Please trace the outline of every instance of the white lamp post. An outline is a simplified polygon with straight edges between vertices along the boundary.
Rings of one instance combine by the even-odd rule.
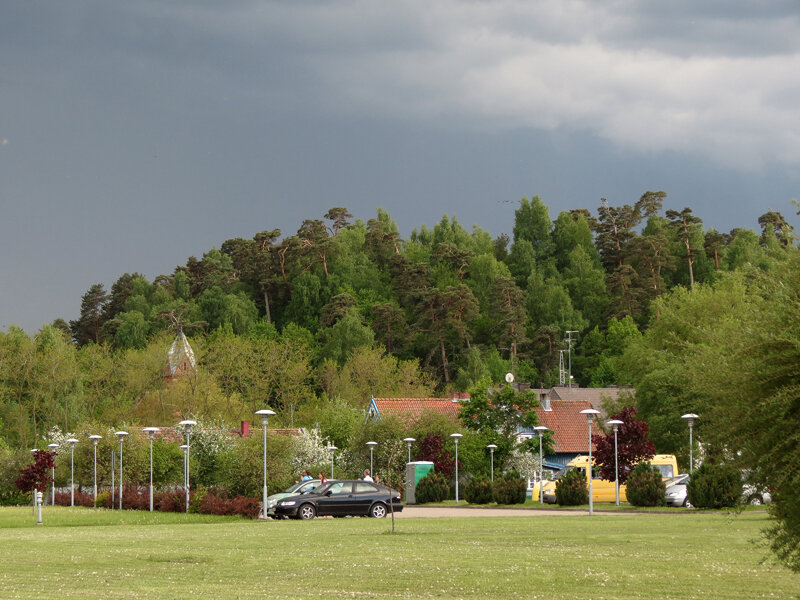
[[[599,411],[595,409],[586,409],[579,412],[586,415],[589,433],[589,458],[587,467],[589,479],[589,512],[590,516],[593,515],[593,487],[592,483],[593,479],[592,474],[592,447],[591,434],[592,424],[594,416],[599,414]]]
[[[179,424],[185,428],[186,436],[185,468],[185,474],[186,510],[187,514],[189,512],[190,492],[190,435],[191,427],[197,424],[195,420],[182,420]]]
[[[142,431],[149,433],[150,449],[150,475],[149,498],[149,508],[150,512],[153,512],[153,444],[154,434],[161,429],[157,427],[145,427]]]
[[[454,433],[449,436],[454,440],[455,446],[455,500],[457,505],[459,502],[459,491],[458,468],[458,442],[461,437],[464,437],[459,433]]]
[[[187,470],[187,452],[188,446],[185,444],[183,444],[178,447],[183,451],[184,459],[183,463],[184,470],[183,484],[185,490],[187,486],[188,475]]]
[[[267,439],[268,417],[277,414],[269,409],[262,409],[254,412],[256,415],[260,415],[262,420],[263,434],[263,472],[262,509],[265,522],[267,519],[268,499],[267,474]]]
[[[696,419],[699,418],[697,414],[691,413],[683,414],[681,418],[686,420],[688,425],[689,431],[689,445],[690,455],[689,470],[691,475],[693,468],[693,424]]]
[[[119,438],[119,509],[122,510],[123,506],[123,441],[128,432],[124,431],[118,431],[114,433]]]
[[[70,438],[66,440],[70,445],[71,455],[70,467],[71,465],[71,481],[70,490],[71,494],[70,507],[74,506],[74,447],[78,440],[74,438]]]
[[[339,448],[331,444],[328,448],[331,454],[331,479],[334,479],[334,455],[335,451]]]
[[[540,461],[539,478],[539,494],[540,504],[543,505],[543,462],[542,441],[544,433],[549,429],[545,426],[540,425],[534,427],[534,428],[538,435],[539,441],[539,457]]]
[[[619,506],[620,499],[619,494],[619,483],[618,460],[618,441],[617,439],[619,426],[624,424],[624,422],[620,420],[615,419],[607,422],[607,425],[613,426],[614,436],[615,460],[615,482],[616,502],[616,506]]]
[[[94,505],[96,508],[97,502],[97,447],[98,441],[102,437],[99,435],[90,435],[88,439],[91,439],[93,443],[93,487]]]
[[[490,451],[490,479],[493,483],[493,474],[494,452],[497,447],[498,446],[494,444],[490,444],[486,446]]]
[[[54,497],[55,493],[54,488],[54,471],[55,465],[53,464],[51,471],[51,480],[52,478],[51,487],[51,506],[54,506]],[[51,453],[55,453],[55,452],[59,445],[55,443],[52,443],[47,445],[51,449]]]
[[[411,445],[416,441],[415,438],[409,437],[403,439],[403,441],[407,443],[408,445],[408,462],[411,462]]]
[[[373,441],[369,441],[365,443],[369,447],[370,455],[370,476],[374,477],[373,462],[373,452],[374,448],[377,444],[377,442]]]

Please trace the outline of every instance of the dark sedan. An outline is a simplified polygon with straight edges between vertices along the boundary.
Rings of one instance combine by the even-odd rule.
[[[300,495],[290,496],[279,500],[275,508],[275,516],[305,519],[312,519],[316,516],[369,516],[379,518],[384,517],[392,508],[396,513],[403,510],[400,493],[376,483],[360,480],[340,480],[323,485],[311,492]]]

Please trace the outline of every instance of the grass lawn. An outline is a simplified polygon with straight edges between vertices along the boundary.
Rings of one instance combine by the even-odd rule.
[[[44,526],[35,526],[31,508],[0,508],[0,598],[156,598],[160,599],[291,598],[415,598],[636,599],[737,599],[798,597],[800,576],[770,562],[759,533],[768,524],[766,513],[597,514],[593,517],[554,514],[538,517],[400,519],[392,535],[390,519],[319,519],[308,522],[290,521],[257,522],[243,519],[74,508],[44,507]]]

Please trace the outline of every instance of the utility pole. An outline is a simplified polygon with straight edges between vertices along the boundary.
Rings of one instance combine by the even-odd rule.
[[[565,332],[566,336],[565,340],[568,344],[568,387],[572,387],[571,362],[571,354],[572,340],[571,334],[576,334],[579,332],[575,330],[569,330]]]

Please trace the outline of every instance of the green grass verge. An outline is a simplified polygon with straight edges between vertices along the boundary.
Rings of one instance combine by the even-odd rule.
[[[800,577],[764,559],[769,554],[759,541],[769,517],[764,513],[691,513],[681,517],[671,514],[604,514],[591,517],[553,513],[536,517],[398,519],[392,535],[390,519],[321,519],[308,522],[288,521],[263,522],[229,518],[58,508],[46,508],[43,527],[33,525],[32,508],[0,508],[0,598],[203,598],[226,599],[273,598],[359,598],[580,599],[705,599],[796,598]]]

